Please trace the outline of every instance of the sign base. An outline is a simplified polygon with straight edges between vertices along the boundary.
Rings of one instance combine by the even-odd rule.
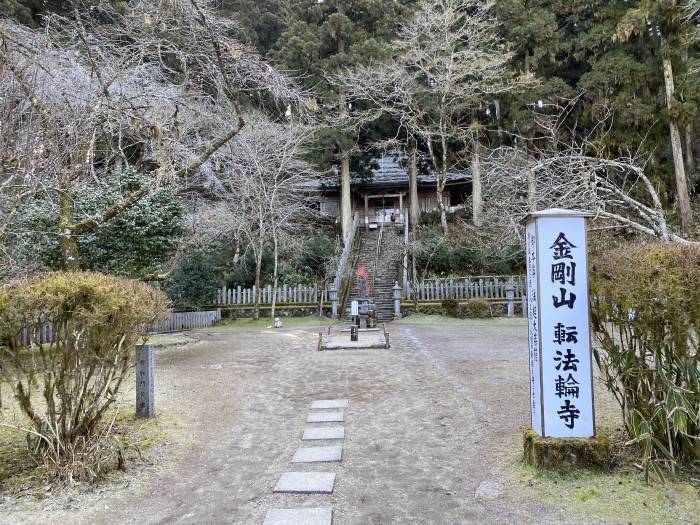
[[[536,467],[552,469],[562,471],[566,471],[576,468],[605,468],[609,466],[612,456],[612,439],[604,436],[598,436],[587,438],[554,438],[542,437],[533,430],[526,430],[523,437],[524,458],[527,463]]]

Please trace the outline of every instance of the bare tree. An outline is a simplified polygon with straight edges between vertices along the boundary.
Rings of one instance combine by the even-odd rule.
[[[394,58],[386,63],[368,65],[340,75],[335,81],[345,89],[352,98],[369,106],[367,111],[355,115],[356,121],[370,120],[383,113],[391,115],[404,131],[408,142],[419,141],[429,152],[436,174],[436,193],[443,231],[447,232],[446,208],[443,197],[448,171],[460,164],[460,158],[452,154],[471,142],[474,210],[474,223],[480,224],[482,207],[478,113],[495,95],[517,88],[525,79],[515,79],[508,69],[510,56],[498,38],[496,21],[488,15],[485,4],[478,0],[429,0],[424,2],[416,17],[404,26],[394,46]]]
[[[3,132],[16,139],[13,148],[3,149],[0,161],[3,198],[5,202],[0,220],[0,235],[7,234],[13,217],[31,193],[42,190],[57,202],[59,243],[66,268],[79,268],[78,237],[92,231],[164,184],[186,184],[189,179],[211,170],[209,162],[213,154],[230,142],[246,124],[239,100],[241,94],[264,91],[279,98],[300,100],[299,94],[289,80],[272,69],[253,52],[231,37],[234,23],[217,15],[209,0],[133,1],[120,11],[105,2],[92,7],[75,0],[71,17],[49,16],[44,31],[32,31],[5,20],[0,23],[0,82],[2,93]],[[77,216],[74,197],[79,187],[107,184],[108,176],[129,163],[151,177],[149,183],[125,196],[123,200],[93,216]]]
[[[669,227],[658,193],[645,171],[646,160],[631,152],[626,156],[615,158],[600,158],[590,153],[599,149],[590,137],[610,123],[613,116],[610,112],[586,138],[566,139],[577,135],[572,131],[564,129],[563,123],[571,110],[571,104],[559,107],[555,115],[538,115],[537,119],[543,131],[547,146],[537,151],[514,147],[501,147],[493,151],[485,162],[489,206],[486,213],[487,229],[504,244],[520,244],[522,232],[520,221],[533,209],[564,208],[589,211],[597,217],[665,241],[688,242],[685,238],[673,233]],[[532,184],[536,185],[536,192],[532,191]]]
[[[223,151],[217,156],[222,168],[211,191],[215,201],[201,212],[199,219],[199,230],[204,238],[244,239],[255,260],[255,319],[259,317],[260,306],[262,258],[267,246],[272,245],[274,261],[273,276],[273,296],[272,317],[275,312],[279,255],[281,247],[292,243],[302,230],[311,213],[312,182],[320,175],[302,157],[313,130],[311,126],[294,122],[283,125],[270,122],[257,115],[252,118],[252,124],[232,141],[227,151]]]

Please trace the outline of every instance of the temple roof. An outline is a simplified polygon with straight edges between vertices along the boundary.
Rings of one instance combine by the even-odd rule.
[[[351,185],[356,187],[369,188],[399,187],[408,186],[408,172],[406,168],[406,157],[398,154],[389,154],[373,160],[377,167],[372,169],[369,175],[364,176],[351,171]],[[319,180],[316,186],[322,189],[334,189],[340,186],[339,174],[335,173]],[[435,171],[431,169],[429,173],[418,171],[417,180],[419,186],[435,185],[436,180]],[[467,172],[447,172],[447,183],[464,183],[471,181],[471,175]]]

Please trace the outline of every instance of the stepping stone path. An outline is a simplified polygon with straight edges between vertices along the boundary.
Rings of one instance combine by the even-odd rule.
[[[325,440],[344,439],[345,432],[343,427],[307,427],[304,432],[302,439],[306,441],[311,440]]]
[[[263,525],[297,525],[301,524],[308,525],[331,525],[332,521],[332,508],[298,508],[296,509],[277,509],[268,511]]]
[[[292,460],[293,463],[335,462],[339,462],[341,460],[342,452],[342,446],[322,446],[318,447],[299,448],[295,453]]]
[[[307,418],[307,423],[334,422],[344,422],[344,413],[341,411],[334,411],[332,412],[317,412],[309,414]]]
[[[277,493],[314,494],[331,494],[334,488],[336,475],[334,472],[285,472],[279,479],[273,491]],[[263,525],[332,525],[332,509],[329,507],[313,508],[274,509],[268,511]],[[312,401],[311,410],[321,410],[317,412],[311,412],[306,419],[307,423],[333,423],[344,422],[344,413],[341,409],[348,407],[348,400],[336,399]],[[343,449],[342,445],[303,447],[297,449],[292,459],[292,463],[321,463],[341,461]],[[327,440],[344,439],[345,435],[344,427],[340,426],[322,427],[307,427],[301,440]]]
[[[348,400],[321,400],[312,402],[311,408],[312,410],[321,409],[329,409],[346,408],[348,405]]]
[[[286,472],[280,478],[275,487],[274,492],[281,493],[300,493],[305,494],[328,493],[332,493],[334,486],[336,474],[331,472]]]

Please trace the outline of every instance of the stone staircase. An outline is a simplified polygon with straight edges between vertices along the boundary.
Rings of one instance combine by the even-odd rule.
[[[345,320],[351,320],[350,306],[353,300],[360,300],[359,288],[356,277],[363,267],[367,272],[370,291],[370,298],[374,300],[378,322],[387,321],[393,319],[393,287],[399,276],[399,270],[403,254],[403,244],[397,230],[392,226],[385,226],[383,230],[379,257],[377,261],[376,277],[374,276],[375,264],[377,257],[377,246],[380,230],[365,230],[361,232],[361,244],[353,269],[351,287],[345,307]]]

